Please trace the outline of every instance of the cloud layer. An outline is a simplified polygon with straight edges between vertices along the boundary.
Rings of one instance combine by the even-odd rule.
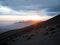
[[[14,15],[12,14],[16,15],[14,14],[18,15],[16,14],[21,15],[25,15],[23,14],[27,15],[26,14],[28,15],[28,13],[32,13],[30,14],[34,13],[33,14],[37,12],[41,14],[42,13],[43,14],[44,13],[46,15],[54,15],[60,13],[60,0],[0,0],[0,15],[7,15],[5,14],[10,15]]]

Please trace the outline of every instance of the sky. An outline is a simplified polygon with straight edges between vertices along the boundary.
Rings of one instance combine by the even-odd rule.
[[[34,16],[33,17],[37,15],[38,17],[39,15],[41,19],[41,16],[45,16],[46,18],[44,19],[47,19],[58,14],[60,13],[60,0],[0,0],[0,20],[1,20],[5,19],[4,18],[5,15],[5,18],[6,18],[5,14],[6,15],[8,16],[6,17],[12,16],[11,20],[13,17],[14,16],[19,16],[17,17],[22,16],[23,17],[24,15],[26,19],[26,16],[27,18],[31,18],[27,16]],[[2,15],[3,17],[1,17]],[[16,19],[15,17],[14,19]],[[48,15],[48,18],[47,17]],[[37,18],[37,17],[36,16],[36,18]],[[11,18],[9,18],[9,19],[10,19]],[[19,18],[18,17],[18,19],[19,19]],[[34,19],[35,19],[35,18],[34,17]],[[2,19],[2,18],[3,18],[3,19]],[[8,18],[7,18],[7,19],[8,19]]]

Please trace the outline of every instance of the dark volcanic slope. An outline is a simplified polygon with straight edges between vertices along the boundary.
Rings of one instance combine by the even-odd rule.
[[[9,45],[10,44],[10,45],[56,45],[56,44],[58,45],[59,44],[59,41],[58,40],[60,40],[60,15],[58,15],[48,20],[41,23],[38,23],[34,25],[29,26],[21,29],[16,29],[16,30],[9,31],[1,34],[0,34],[0,43],[1,45],[5,45],[6,44],[6,45]],[[23,36],[22,38],[21,36]],[[51,38],[52,37],[52,39]],[[34,42],[36,42],[34,43]],[[52,42],[50,43],[50,42]],[[24,36],[23,35],[24,35]],[[33,38],[32,37],[33,37]],[[32,38],[32,39],[31,38]],[[31,40],[30,39],[31,39]],[[52,44],[51,44],[52,43]],[[54,44],[55,43],[55,44]]]

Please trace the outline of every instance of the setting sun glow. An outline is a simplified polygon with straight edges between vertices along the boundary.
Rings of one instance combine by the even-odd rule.
[[[45,16],[34,15],[22,16],[12,16],[6,15],[4,16],[0,16],[0,20],[8,20],[6,21],[11,20],[17,20],[24,21],[33,20],[36,21],[34,20],[39,20],[43,21],[49,19],[51,17]]]

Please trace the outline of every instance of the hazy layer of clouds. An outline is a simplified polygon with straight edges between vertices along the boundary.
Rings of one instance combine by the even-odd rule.
[[[21,14],[21,10],[24,15],[26,11],[26,13],[30,11],[31,14],[31,11],[37,11],[41,13],[43,9],[44,10],[43,13],[47,14],[47,15],[54,15],[60,13],[60,0],[0,0],[0,14],[2,15],[2,14]],[[2,8],[3,8],[3,9]],[[6,10],[5,10],[6,9]],[[45,11],[45,12],[44,12]]]

